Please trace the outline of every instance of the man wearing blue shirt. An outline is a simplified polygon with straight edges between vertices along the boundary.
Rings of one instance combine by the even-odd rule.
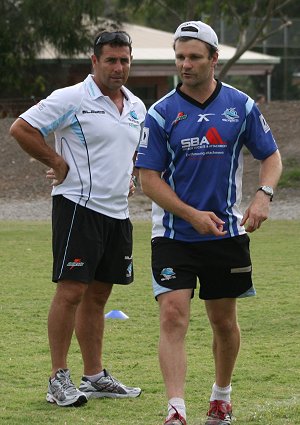
[[[237,318],[236,298],[255,295],[251,277],[252,269],[247,232],[254,232],[269,215],[270,202],[281,173],[281,161],[277,146],[267,123],[252,99],[244,93],[215,79],[214,72],[218,59],[218,38],[211,27],[198,20],[181,24],[175,32],[174,45],[176,64],[181,83],[149,109],[136,165],[139,169],[143,192],[153,200],[152,265],[154,294],[160,306],[160,328],[159,359],[168,399],[168,412],[165,425],[186,425],[186,411],[184,399],[184,389],[186,370],[186,360],[184,342],[189,323],[190,303],[199,278],[200,286],[200,298],[205,301],[206,309],[213,333],[213,352],[215,363],[215,381],[213,385],[206,425],[229,425],[232,419],[231,390],[231,379],[240,344],[240,333]],[[240,210],[242,190],[243,151],[244,145],[261,164],[258,189],[244,215]]]

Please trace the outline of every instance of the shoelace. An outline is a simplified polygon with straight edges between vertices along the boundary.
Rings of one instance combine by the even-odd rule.
[[[68,375],[66,374],[65,374],[62,376],[56,377],[57,381],[59,382],[61,387],[64,390],[73,389],[77,388],[75,386]]]
[[[183,419],[182,417],[176,408],[176,407],[171,404],[169,405],[175,410],[175,414],[174,419],[178,420],[177,419],[183,424],[181,425],[185,425],[184,424],[181,419]]]
[[[110,381],[106,383],[104,383],[104,387],[107,388],[111,389],[112,391],[119,388],[121,385],[119,381],[112,376],[111,375],[107,375],[103,378],[105,378]],[[101,382],[101,379],[100,380]]]
[[[223,407],[224,403],[224,401],[219,400],[215,400],[214,402],[213,400],[212,406],[209,411],[208,413],[209,417],[210,415],[214,415],[215,417],[223,420],[230,419],[230,414],[228,411],[224,411]]]

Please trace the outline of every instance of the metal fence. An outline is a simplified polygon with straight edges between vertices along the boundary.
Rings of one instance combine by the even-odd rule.
[[[273,34],[268,38],[259,43],[255,46],[263,49],[274,48],[285,49],[283,48],[294,49],[299,49],[300,43],[300,18],[290,19],[291,24],[283,29]],[[220,26],[218,30],[220,41],[223,44],[235,45],[239,35],[237,27],[233,24],[226,23],[223,20],[220,22]],[[270,21],[269,25],[264,32],[271,33],[282,24],[282,20],[275,18]],[[250,19],[250,23],[249,36],[253,30],[254,32],[254,19]]]

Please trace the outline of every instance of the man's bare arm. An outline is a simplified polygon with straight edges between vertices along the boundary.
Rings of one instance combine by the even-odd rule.
[[[156,203],[165,210],[187,221],[201,234],[213,234],[217,236],[224,236],[227,232],[223,230],[223,226],[224,222],[216,216],[213,212],[205,211],[199,211],[180,200],[176,193],[172,189],[164,180],[162,180],[159,172],[152,170],[140,168],[140,179],[143,192]]]
[[[11,136],[15,138],[19,144],[21,148],[31,156],[51,168],[47,173],[47,178],[52,180],[52,184],[55,185],[60,184],[65,178],[68,172],[69,167],[63,158],[59,155],[48,145],[40,132],[24,120],[19,118],[11,125],[10,132]]]
[[[242,220],[241,225],[247,225],[247,231],[251,233],[260,227],[263,221],[264,221],[268,218],[270,210],[270,197],[260,190],[256,192],[253,199],[248,207],[245,212]],[[278,150],[270,156],[261,162],[260,172],[259,179],[259,186],[270,186],[274,189],[277,185],[282,171],[282,166],[281,157]]]

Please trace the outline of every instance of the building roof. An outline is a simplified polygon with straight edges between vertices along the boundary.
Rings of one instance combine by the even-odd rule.
[[[133,24],[124,23],[121,28],[129,33],[133,41],[133,62],[131,75],[146,75],[145,70],[143,71],[141,67],[147,66],[149,77],[149,71],[156,69],[159,75],[172,75],[176,74],[176,70],[174,62],[175,58],[173,48],[173,33]],[[257,75],[265,75],[271,72],[275,64],[280,63],[280,58],[251,51],[246,51],[233,66],[228,74]],[[38,56],[38,59],[49,61],[58,59],[70,61],[74,63],[74,61],[88,61],[90,54],[82,53],[69,57],[59,54],[55,48],[48,44],[43,47]],[[219,44],[219,66],[228,61],[234,55],[236,48],[227,45]]]
[[[124,24],[123,26],[124,30],[128,32],[132,38],[133,42],[133,56],[135,61],[161,61],[163,62],[174,61],[173,40],[173,33],[132,24]],[[253,64],[254,63],[276,64],[280,62],[280,58],[255,52],[251,51],[246,51],[241,57],[238,62],[245,64],[249,63]],[[230,46],[219,44],[219,62],[223,63],[229,60],[234,54],[236,49]]]

